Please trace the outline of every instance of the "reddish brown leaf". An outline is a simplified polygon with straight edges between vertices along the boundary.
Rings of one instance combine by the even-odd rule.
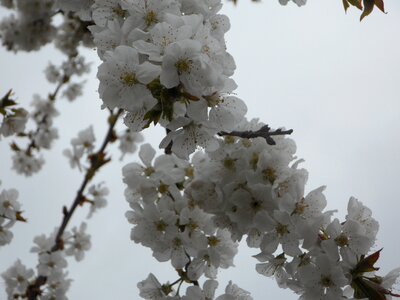
[[[367,278],[360,277],[353,280],[351,286],[353,287],[354,291],[354,298],[357,299],[364,299],[366,298],[376,300],[386,300],[385,294],[382,292],[380,286],[368,280]]]
[[[22,212],[16,212],[16,220],[22,222],[27,222],[27,218],[26,220],[22,215]]]
[[[383,0],[375,0],[374,2],[377,7],[384,13],[386,13],[384,8],[384,4]]]
[[[362,21],[364,17],[368,16],[373,10],[375,3],[375,1],[373,0],[363,0],[364,8],[363,12],[360,18],[360,21]]]
[[[346,13],[347,13],[347,10],[349,7],[350,6],[347,0],[341,0],[343,1],[343,5]]]
[[[358,275],[368,272],[374,271],[379,269],[374,266],[378,259],[379,259],[380,253],[383,250],[381,249],[368,256],[361,259],[357,264],[354,270],[353,269],[354,274]]]
[[[362,4],[361,0],[347,0],[350,4],[356,7],[361,10],[362,10],[363,6],[362,8]]]

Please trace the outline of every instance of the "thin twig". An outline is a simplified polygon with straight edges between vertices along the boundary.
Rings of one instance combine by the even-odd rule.
[[[274,131],[271,131],[271,128],[267,125],[263,125],[259,130],[255,131],[237,131],[227,132],[223,131],[218,133],[219,136],[233,136],[250,139],[252,138],[263,137],[269,145],[275,145],[276,143],[272,137],[272,136],[285,135],[289,135],[293,133],[293,129],[287,130],[278,129]]]
[[[32,149],[36,147],[34,136],[39,133],[40,129],[41,129],[41,125],[46,123],[48,118],[47,114],[43,116],[43,118],[37,124],[37,128],[33,134],[32,133],[27,135],[28,136],[29,136],[31,140],[26,149],[25,152],[28,155],[30,155]],[[55,101],[59,92],[63,86],[69,82],[70,77],[66,75],[64,75],[62,79],[57,85],[55,89],[52,93],[48,95],[48,100],[50,103]]]
[[[98,151],[90,156],[91,165],[87,170],[84,178],[74,200],[69,209],[64,206],[63,209],[63,218],[55,238],[55,243],[51,250],[53,252],[63,249],[64,245],[62,238],[66,228],[76,209],[80,205],[84,199],[84,195],[83,194],[85,189],[97,171],[108,162],[110,161],[110,158],[106,158],[105,149],[110,142],[113,142],[115,137],[114,130],[116,123],[123,111],[120,108],[115,114],[111,112],[111,116],[109,118],[109,128],[102,144]],[[40,287],[46,283],[47,278],[44,276],[38,276],[32,284],[28,286],[25,294],[28,300],[36,300],[41,292]]]
[[[84,179],[78,191],[75,199],[71,206],[68,210],[65,208],[63,209],[64,217],[55,239],[55,244],[52,249],[52,251],[55,251],[63,249],[62,236],[68,223],[79,204],[81,204],[84,198],[83,193],[87,185],[91,180],[96,172],[105,164],[111,160],[105,158],[105,150],[108,144],[113,140],[114,136],[114,128],[117,121],[122,112],[121,108],[116,114],[111,114],[109,121],[109,127],[108,131],[100,148],[95,154],[91,155],[91,166],[86,172]]]

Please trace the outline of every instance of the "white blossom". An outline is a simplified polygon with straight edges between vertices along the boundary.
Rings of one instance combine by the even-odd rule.
[[[87,226],[87,224],[83,222],[80,226],[78,230],[77,226],[72,229],[71,236],[66,238],[65,245],[66,245],[65,254],[70,256],[74,256],[77,261],[81,261],[84,257],[85,253],[85,251],[87,251],[91,248],[90,235],[89,235],[85,233]]]
[[[137,286],[140,292],[140,296],[144,299],[149,300],[160,300],[164,299],[166,295],[165,294],[162,290],[162,286],[155,276],[153,274],[149,274],[149,275],[146,280],[139,282]]]
[[[28,269],[25,265],[22,264],[20,260],[18,260],[1,275],[5,282],[6,286],[6,292],[9,299],[14,299],[14,295],[24,295],[26,289],[30,283],[30,281],[34,275],[34,271],[32,269]]]
[[[89,219],[93,214],[95,212],[99,209],[105,207],[107,204],[106,196],[109,194],[109,189],[101,184],[97,184],[99,185],[92,185],[89,189],[89,195],[93,198],[89,199],[90,206],[90,210],[88,216]]]
[[[18,174],[22,174],[26,176],[30,176],[33,174],[38,172],[42,167],[44,163],[44,159],[41,157],[35,157],[32,155],[26,154],[25,152],[21,151],[17,151],[12,158],[13,162],[13,167],[12,167]]]
[[[138,145],[136,144],[143,142],[144,138],[143,137],[140,133],[129,131],[131,130],[125,130],[123,133],[118,136],[118,139],[120,143],[119,148],[121,152],[121,159],[123,158],[125,154],[129,153],[131,154],[136,152]]]
[[[12,114],[8,115],[4,117],[0,127],[0,134],[4,136],[5,137],[7,137],[11,135],[24,132],[26,124],[28,120],[28,113],[25,109],[21,108],[17,109],[14,109]]]
[[[126,46],[119,46],[112,52],[107,53],[105,61],[99,68],[97,77],[100,79],[99,93],[105,105],[110,109],[117,107],[123,108],[129,111],[131,109],[140,108],[144,106],[151,107],[156,104],[156,101],[146,86],[149,83],[159,75],[160,71],[159,67],[148,62],[140,64],[138,52],[134,48]]]
[[[65,90],[63,91],[62,96],[66,98],[70,101],[74,101],[77,98],[83,94],[83,86],[85,82],[80,82],[82,83],[75,83],[69,84]]]

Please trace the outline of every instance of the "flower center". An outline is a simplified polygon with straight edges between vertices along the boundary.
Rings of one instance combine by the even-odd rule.
[[[168,185],[162,184],[161,183],[158,189],[159,193],[164,194],[167,192],[168,192]]]
[[[128,73],[124,73],[120,78],[121,82],[125,85],[130,87],[138,83],[138,79],[137,81],[135,74],[131,72],[126,72]]]
[[[262,171],[263,174],[265,179],[268,180],[272,185],[274,182],[277,178],[276,172],[273,168],[269,167]]]
[[[325,275],[322,275],[321,277],[320,284],[324,287],[330,287],[334,284],[333,283],[330,277]]]
[[[164,232],[166,229],[168,225],[162,220],[161,220],[157,222],[155,222],[155,224],[157,231]]]
[[[155,12],[151,10],[152,11],[147,12],[146,16],[145,17],[145,22],[147,26],[151,26],[153,24],[157,23],[158,21],[156,12]]]
[[[119,5],[117,6],[112,8],[113,13],[117,16],[123,18],[125,17],[125,12]]]
[[[277,234],[281,236],[285,235],[285,234],[289,233],[288,228],[288,226],[280,223],[278,223],[278,224],[275,229],[276,229]]]
[[[231,158],[225,158],[223,162],[224,167],[230,170],[234,170],[235,166],[235,160]]]
[[[154,168],[150,167],[148,167],[144,169],[144,174],[147,176],[149,176],[155,172]]]
[[[304,213],[306,208],[309,206],[303,201],[306,199],[302,198],[301,201],[297,202],[296,205],[295,209],[293,213],[295,214],[299,214],[300,215]]]
[[[349,241],[347,236],[346,236],[343,234],[339,235],[339,236],[335,238],[335,241],[338,246],[343,247],[347,246]]]
[[[209,236],[211,237],[208,237],[208,244],[212,247],[214,247],[218,245],[220,241],[217,237],[213,236]]]
[[[181,59],[176,62],[175,66],[179,74],[183,73],[187,73],[190,72],[191,66],[191,61],[187,59]]]
[[[254,201],[252,201],[251,206],[251,207],[255,212],[260,211],[262,207],[262,203],[254,199]]]
[[[252,153],[250,161],[250,165],[254,171],[255,169],[256,171],[258,160],[259,162],[259,157],[257,153],[253,152],[255,153]]]

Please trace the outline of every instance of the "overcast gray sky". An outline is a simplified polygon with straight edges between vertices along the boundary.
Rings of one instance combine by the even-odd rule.
[[[399,265],[398,251],[400,199],[399,195],[400,143],[400,1],[386,0],[387,15],[375,11],[360,24],[358,20],[360,13],[354,9],[345,14],[340,0],[330,1],[312,0],[302,9],[292,4],[282,8],[276,0],[270,0],[255,4],[247,0],[239,0],[239,5],[225,4],[223,12],[231,18],[232,29],[227,36],[227,45],[237,64],[235,79],[239,86],[237,93],[249,105],[248,117],[257,117],[274,127],[294,128],[293,137],[298,146],[298,157],[306,159],[304,165],[310,174],[307,191],[326,184],[329,209],[339,209],[339,216],[345,215],[348,197],[354,196],[370,207],[381,226],[376,248],[384,247],[380,264],[384,273]],[[15,237],[11,245],[0,248],[0,271],[4,270],[18,258],[31,267],[36,265],[36,255],[28,253],[34,236],[52,231],[60,222],[62,206],[71,203],[83,175],[71,169],[61,153],[78,131],[94,124],[97,137],[101,140],[105,130],[105,112],[101,111],[97,91],[95,50],[86,50],[88,58],[95,62],[83,97],[71,104],[63,100],[56,103],[61,115],[55,121],[61,137],[56,143],[52,151],[44,153],[46,164],[41,173],[30,178],[23,178],[10,171],[9,139],[0,140],[0,178],[3,188],[17,188],[29,223],[16,225],[13,229]],[[121,165],[136,159],[129,155],[122,163],[116,161],[108,166],[96,177],[95,182],[106,181],[111,193],[108,206],[88,221],[89,231],[92,235],[92,249],[81,263],[76,263],[71,260],[69,266],[70,277],[74,279],[69,295],[71,299],[138,299],[136,283],[152,272],[162,281],[174,281],[176,276],[168,263],[159,264],[152,258],[149,250],[135,244],[129,240],[130,225],[123,216],[128,207],[123,195],[124,186],[121,182]],[[0,48],[0,96],[11,87],[22,104],[29,105],[33,93],[45,95],[52,89],[45,81],[42,71],[49,61],[58,62],[62,57],[51,47],[46,47],[37,53],[13,55]],[[255,299],[297,299],[296,295],[278,288],[273,280],[258,275],[254,270],[255,260],[250,257],[254,254],[243,246],[235,261],[237,267],[220,273],[220,284],[224,286],[230,279],[252,293]],[[164,131],[155,129],[145,132],[146,141],[157,147]],[[73,224],[79,224],[88,214],[85,206],[74,217]],[[117,159],[120,154],[114,150]]]

